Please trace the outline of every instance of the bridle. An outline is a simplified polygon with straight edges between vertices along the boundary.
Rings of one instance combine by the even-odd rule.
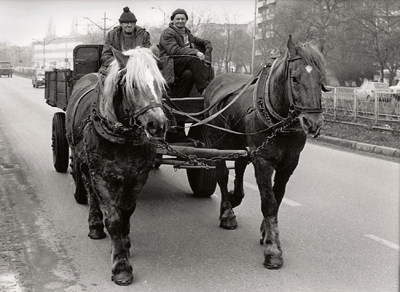
[[[128,116],[126,119],[129,120],[129,124],[132,125],[136,124],[137,120],[137,118],[149,110],[158,107],[162,108],[162,102],[151,101],[149,105],[136,109],[138,108],[132,107],[134,108],[133,112],[129,109],[125,109],[124,111],[126,112]],[[127,72],[127,68],[124,68],[118,71],[118,78],[116,84],[117,89],[116,87],[117,92],[120,88],[125,99],[128,100],[126,97],[127,97],[126,88],[126,80],[125,76]]]
[[[293,57],[289,56],[286,60],[286,64],[285,65],[286,67],[287,93],[289,101],[289,111],[291,111],[296,117],[300,115],[302,113],[322,113],[322,108],[321,99],[319,103],[321,105],[320,106],[316,108],[310,108],[302,106],[299,106],[293,98],[292,77],[289,68],[289,63],[295,61],[303,59],[302,58],[302,57],[297,55]],[[270,77],[271,75],[272,68],[271,66]],[[324,87],[322,86],[322,90],[324,90]]]

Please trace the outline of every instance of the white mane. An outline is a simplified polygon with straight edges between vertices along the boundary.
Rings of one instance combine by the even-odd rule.
[[[146,48],[137,48],[124,52],[124,55],[129,56],[126,66],[126,73],[124,77],[126,92],[126,98],[130,99],[145,98],[150,99],[153,95],[161,103],[161,95],[165,92],[166,84],[165,80],[162,76],[156,62],[156,58],[150,49]],[[107,119],[111,121],[117,122],[117,119],[114,110],[113,102],[119,76],[119,71],[125,68],[120,68],[116,59],[110,65],[109,73],[104,83],[104,89],[100,106],[100,113]],[[134,104],[132,100],[127,100],[126,104]],[[153,82],[153,86],[148,83]]]

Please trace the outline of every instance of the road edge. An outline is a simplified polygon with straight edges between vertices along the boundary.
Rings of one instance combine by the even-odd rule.
[[[361,152],[365,152],[374,154],[382,156],[391,157],[398,159],[400,159],[400,149],[393,148],[382,146],[376,145],[360,142],[350,140],[346,140],[339,138],[328,136],[321,135],[317,138],[313,139],[308,139],[309,142],[321,142],[338,146],[342,148],[345,148]]]

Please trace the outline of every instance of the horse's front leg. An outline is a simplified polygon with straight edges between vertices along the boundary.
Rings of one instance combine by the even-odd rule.
[[[259,156],[253,159],[253,163],[255,170],[255,174],[261,197],[261,208],[263,216],[264,217],[261,225],[260,230],[262,237],[261,244],[264,244],[265,248],[264,253],[264,267],[271,269],[277,269],[281,267],[283,263],[282,252],[280,244],[277,215],[279,207],[274,195],[272,185],[272,177],[274,169],[270,163],[270,162]]]
[[[229,172],[225,161],[217,161],[216,164],[216,175],[218,184],[220,188],[221,195],[220,218],[219,216],[220,223],[220,227],[227,229],[233,229],[237,228],[237,224],[236,217],[234,214],[230,201],[230,196],[228,192],[228,178]]]
[[[86,164],[81,164],[82,177],[88,197],[89,209],[89,215],[88,219],[89,227],[89,232],[88,236],[92,239],[101,239],[107,237],[104,231],[103,216],[100,206],[100,202],[98,196],[93,189],[91,180],[89,174],[89,170]]]
[[[235,161],[235,173],[234,188],[234,192],[230,191],[229,194],[229,198],[231,205],[232,208],[234,208],[241,204],[245,194],[244,192],[243,183],[244,173],[247,166],[247,158],[244,159],[242,158]]]
[[[130,229],[130,224],[129,220],[135,209],[136,203],[135,203],[128,209],[118,206],[116,202],[111,202],[106,208],[105,224],[111,238],[112,244],[111,242],[112,280],[119,285],[129,285],[133,280],[132,266],[129,261],[130,254],[129,250],[131,246],[129,235]]]

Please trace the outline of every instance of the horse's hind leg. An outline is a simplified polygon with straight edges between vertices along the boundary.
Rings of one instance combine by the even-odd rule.
[[[274,169],[268,161],[260,157],[257,157],[252,161],[255,169],[255,174],[261,197],[261,207],[263,215],[263,219],[260,230],[263,238],[260,243],[265,245],[264,256],[264,267],[271,269],[279,269],[283,263],[282,252],[280,244],[277,215],[279,206],[274,196],[271,179]]]
[[[220,188],[221,195],[220,218],[219,216],[220,223],[220,227],[227,229],[235,229],[237,226],[236,216],[234,214],[230,201],[230,196],[228,192],[228,178],[229,172],[226,165],[226,161],[217,161],[216,164],[216,175],[218,184]]]
[[[231,205],[232,208],[234,208],[241,204],[245,194],[244,193],[243,183],[244,173],[247,166],[247,159],[239,159],[235,161],[235,172],[234,191],[229,191],[229,198]]]

